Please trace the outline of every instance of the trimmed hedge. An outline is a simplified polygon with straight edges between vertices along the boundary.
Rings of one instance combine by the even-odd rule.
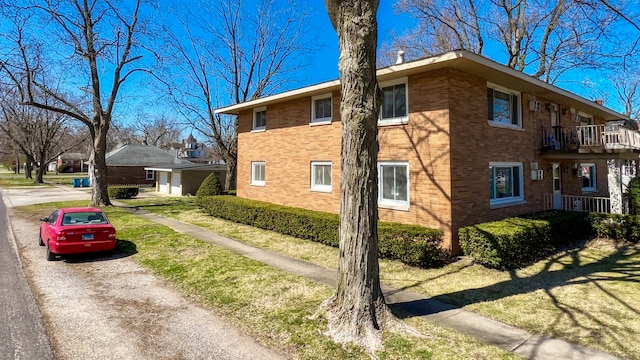
[[[108,188],[108,194],[110,198],[119,199],[130,199],[137,196],[139,192],[139,188],[130,186],[112,186]]]
[[[216,217],[316,242],[335,247],[339,247],[339,215],[296,208],[240,198],[233,196],[213,196],[209,197],[196,197],[196,204],[209,214]],[[379,247],[379,257],[399,260],[408,265],[424,267],[440,265],[448,258],[447,254],[441,247],[443,232],[418,226],[393,223],[379,223],[378,229]]]
[[[621,215],[611,214],[591,213],[589,215],[590,223],[598,237],[608,238],[636,243],[640,242],[640,216],[636,215]]]
[[[459,235],[460,245],[464,253],[469,256],[475,261],[485,266],[500,269],[514,269],[526,266],[545,257],[561,248],[595,234],[591,225],[591,219],[588,213],[561,211],[545,211],[520,217],[511,218],[469,226],[459,229]]]

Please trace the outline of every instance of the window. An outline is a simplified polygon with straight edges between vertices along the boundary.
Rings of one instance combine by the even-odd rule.
[[[266,107],[260,107],[262,108],[258,108],[254,109],[253,118],[253,130],[265,130],[266,128]]]
[[[265,169],[266,167],[265,162],[252,162],[252,170],[251,185],[262,186],[266,185],[265,184]]]
[[[523,167],[522,163],[496,162],[490,162],[489,166],[490,188],[490,204],[493,205],[507,204],[516,202],[520,202],[524,200],[523,181]]]
[[[595,164],[591,163],[581,164],[581,168],[582,190],[584,192],[590,192],[597,191],[596,186],[596,168]]]
[[[379,125],[385,125],[406,124],[408,120],[408,111],[407,106],[408,102],[407,85],[407,77],[389,82],[381,83],[380,85],[383,95],[383,100],[380,115]]]
[[[146,180],[154,180],[155,178],[155,171],[151,170],[146,170]]]
[[[315,124],[324,123],[322,124],[330,123],[332,119],[332,94],[330,93],[312,97],[312,116],[311,123]]]
[[[378,162],[378,174],[379,182],[378,186],[379,196],[379,206],[384,207],[401,210],[409,210],[409,168],[407,162]]]
[[[332,166],[331,162],[311,162],[311,190],[318,191],[327,192],[331,192],[332,188]]]
[[[498,87],[489,83],[487,89],[488,111],[488,119],[490,123],[500,125],[505,125],[509,127],[521,127],[520,114],[520,93],[518,92]]]

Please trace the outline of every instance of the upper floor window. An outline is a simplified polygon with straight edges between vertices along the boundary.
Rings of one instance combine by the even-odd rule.
[[[251,185],[262,186],[266,185],[265,184],[265,172],[266,166],[265,162],[252,162],[251,183]]]
[[[383,95],[383,100],[380,115],[379,125],[383,125],[406,124],[408,120],[408,105],[407,77],[391,81],[380,83],[380,87]]]
[[[312,97],[312,116],[311,123],[314,124],[323,123],[327,123],[331,122],[332,118],[332,93]]]
[[[596,168],[595,164],[591,163],[584,163],[580,165],[581,167],[582,191],[587,192],[597,191],[596,184]]]
[[[262,108],[258,108],[254,109],[253,116],[253,126],[252,130],[265,130],[266,128],[266,107],[260,107]]]
[[[332,166],[331,162],[311,162],[311,190],[326,192],[330,192],[332,189]]]
[[[407,162],[378,162],[378,177],[379,205],[383,207],[401,210],[409,210],[410,203],[409,199],[409,167]]]
[[[524,200],[523,178],[523,167],[522,163],[496,162],[489,162],[490,192],[490,204],[495,205],[506,204],[516,202],[520,202]]]
[[[489,83],[487,87],[488,115],[488,119],[490,123],[512,127],[521,127],[520,104],[520,93],[515,91],[503,88]]]

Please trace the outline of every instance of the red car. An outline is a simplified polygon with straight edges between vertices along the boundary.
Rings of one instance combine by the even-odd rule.
[[[109,222],[106,216],[101,209],[89,207],[63,208],[55,210],[50,216],[42,219],[39,235],[39,244],[46,247],[46,259],[50,261],[55,259],[57,255],[62,255],[104,251],[112,251],[116,244],[116,230]]]

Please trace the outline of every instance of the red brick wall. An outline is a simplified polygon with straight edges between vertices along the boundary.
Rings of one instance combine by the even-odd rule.
[[[108,177],[107,175],[109,185],[122,185],[133,184],[137,185],[142,184],[151,185],[155,184],[155,180],[146,180],[146,172],[143,167],[119,166],[108,166]]]
[[[548,170],[553,162],[561,163],[563,194],[582,195],[580,179],[572,173],[574,160],[546,160],[540,157],[542,141],[542,127],[550,127],[549,111],[528,111],[528,94],[521,94],[522,116],[522,129],[512,129],[490,126],[487,117],[487,81],[449,68],[408,77],[409,124],[379,127],[380,161],[408,161],[410,173],[410,209],[406,211],[379,208],[380,220],[415,224],[445,230],[445,247],[455,252],[459,251],[457,232],[460,227],[540,210],[544,207],[544,194],[552,193],[552,176]],[[333,94],[333,122],[328,125],[310,126],[311,110],[311,97],[267,106],[266,132],[251,132],[253,114],[252,110],[241,112],[239,119],[237,196],[291,206],[338,213],[340,205],[340,177],[341,123],[338,115],[340,95],[336,90]],[[489,165],[490,161],[523,163],[525,203],[518,205],[491,207],[489,189]],[[324,193],[310,190],[311,161],[332,161],[332,192]],[[266,162],[265,186],[250,185],[252,160]],[[607,170],[605,161],[597,161],[598,193],[589,195],[606,195]],[[530,180],[531,162],[536,162],[545,175],[543,180]],[[570,118],[569,110],[563,116],[559,110],[561,125],[568,128],[577,125]],[[546,105],[546,100],[539,97],[535,99]]]

